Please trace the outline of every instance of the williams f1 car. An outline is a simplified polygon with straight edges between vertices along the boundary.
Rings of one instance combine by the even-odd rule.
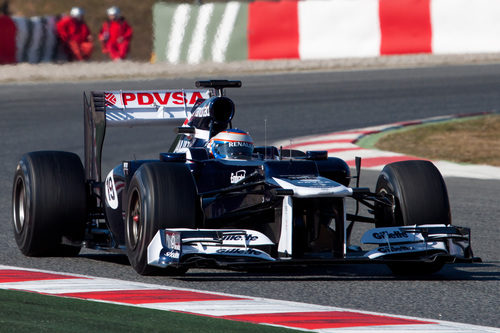
[[[84,164],[74,152],[40,151],[23,154],[14,176],[12,207],[15,238],[22,253],[28,256],[77,255],[82,247],[125,252],[132,267],[140,274],[180,274],[193,267],[214,267],[243,270],[259,267],[321,265],[344,263],[385,263],[396,273],[431,273],[439,270],[446,263],[480,261],[472,254],[469,229],[452,225],[447,189],[440,173],[431,162],[420,160],[397,162],[386,165],[380,174],[374,191],[359,187],[360,158],[354,176],[345,162],[322,151],[302,151],[270,146],[254,147],[250,134],[232,127],[235,104],[225,94],[225,89],[240,87],[241,81],[212,80],[195,82],[197,89],[187,90],[89,92],[84,95]],[[104,175],[101,170],[102,151],[107,127],[162,124],[177,123],[177,135],[170,149],[153,160],[125,160]],[[354,223],[370,223],[374,226],[360,238],[364,249],[350,241]],[[348,213],[346,200],[354,200],[356,209]],[[367,213],[359,214],[361,204]],[[357,186],[349,187],[354,178]]]

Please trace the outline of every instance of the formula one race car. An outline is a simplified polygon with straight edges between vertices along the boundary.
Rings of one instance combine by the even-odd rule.
[[[328,156],[326,151],[300,151],[269,146],[255,147],[249,134],[232,126],[235,107],[232,100],[224,96],[224,89],[240,87],[241,81],[212,80],[196,82],[197,90],[129,91],[92,92],[84,95],[85,143],[85,167],[77,155],[68,152],[42,151],[27,153],[22,157],[15,172],[12,203],[15,237],[21,252],[28,256],[77,255],[82,247],[125,252],[133,268],[140,274],[180,274],[193,267],[214,267],[243,270],[259,267],[321,265],[340,263],[385,263],[396,273],[431,273],[439,270],[446,263],[480,261],[472,255],[469,229],[452,225],[447,190],[441,174],[431,162],[419,160],[391,163],[384,167],[378,179],[375,191],[358,187],[361,159],[357,160],[356,175],[352,177],[348,166],[343,160]],[[120,163],[105,176],[101,172],[101,156],[107,126],[131,126],[178,122],[178,134],[170,149],[154,160],[131,160]],[[372,223],[375,227],[365,233],[361,240],[366,249],[350,244],[353,222]],[[353,213],[346,212],[346,199],[354,199],[357,207]],[[359,204],[368,207],[368,216],[360,216]],[[348,187],[354,177],[357,186]]]

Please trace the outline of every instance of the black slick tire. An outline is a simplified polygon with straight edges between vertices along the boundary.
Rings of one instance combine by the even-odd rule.
[[[376,188],[376,193],[385,195],[394,202],[393,208],[389,207],[377,205],[375,210],[376,226],[381,227],[413,225],[430,224],[451,224],[451,217],[449,201],[445,183],[439,171],[431,162],[422,160],[412,160],[392,163],[385,166],[378,178]]]
[[[431,224],[451,224],[450,206],[446,186],[442,176],[439,171],[431,162],[422,160],[413,160],[392,163],[385,166],[378,178],[375,193],[382,194],[393,203],[392,207],[377,204],[375,211],[376,227],[386,227]],[[394,263],[388,265],[392,272],[397,275],[427,275],[438,271],[444,266],[443,262],[437,260],[433,262]]]
[[[17,166],[14,178],[12,196],[12,209],[14,232],[17,244],[22,253],[28,256],[74,256],[79,253],[84,235],[86,219],[86,197],[84,169],[78,155],[69,152],[49,151],[38,151],[23,155]],[[64,237],[70,245],[62,244]]]
[[[195,228],[199,202],[193,177],[187,167],[182,163],[153,162],[144,164],[137,170],[132,179],[128,191],[128,198],[125,231],[127,253],[131,266],[141,275],[165,274],[170,275],[178,275],[184,273],[185,269],[168,268],[164,269],[148,265],[147,258],[147,249],[152,239],[159,229],[166,228]]]

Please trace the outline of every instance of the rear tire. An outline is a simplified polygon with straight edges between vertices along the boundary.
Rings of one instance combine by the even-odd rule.
[[[163,274],[176,275],[184,274],[187,270],[183,269],[168,268],[164,269],[148,265],[147,258],[147,249],[152,239],[159,229],[170,228],[195,228],[199,203],[195,183],[190,171],[184,164],[159,162],[144,164],[136,171],[129,186],[127,212],[125,230],[127,253],[131,266],[141,275]]]
[[[383,194],[393,202],[393,206],[389,207],[377,204],[375,211],[376,227],[386,227],[429,224],[451,224],[451,217],[449,201],[446,186],[442,176],[437,168],[430,161],[416,160],[391,163],[385,166],[379,176],[376,187],[376,193]],[[444,263],[440,260],[430,263],[423,262],[413,263],[401,263],[388,265],[392,272],[397,275],[422,275],[435,273],[443,267]]]
[[[40,151],[26,154],[22,157],[16,168],[13,185],[12,200],[12,208],[14,232],[17,244],[22,253],[28,256],[77,256],[81,248],[81,245],[65,245],[61,243],[63,236],[73,244],[81,243],[84,235],[86,219],[86,197],[84,169],[78,155],[69,152],[47,151]]]

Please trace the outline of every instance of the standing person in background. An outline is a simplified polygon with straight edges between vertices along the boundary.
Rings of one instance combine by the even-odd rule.
[[[107,9],[107,13],[108,19],[103,24],[99,34],[99,41],[100,39],[103,54],[108,54],[113,61],[118,61],[123,59],[128,55],[130,41],[132,37],[133,31],[132,29],[123,16],[121,16],[120,8],[114,6]]]
[[[16,62],[16,27],[14,22],[10,16],[8,6],[8,1],[5,1],[0,9],[0,64],[10,64]]]
[[[64,16],[57,24],[57,32],[60,39],[68,56],[68,60],[71,61],[77,60],[78,61],[88,60],[92,54],[93,46],[93,40],[89,29],[83,18],[84,14],[84,10],[78,7],[73,7],[70,12],[70,16]]]

